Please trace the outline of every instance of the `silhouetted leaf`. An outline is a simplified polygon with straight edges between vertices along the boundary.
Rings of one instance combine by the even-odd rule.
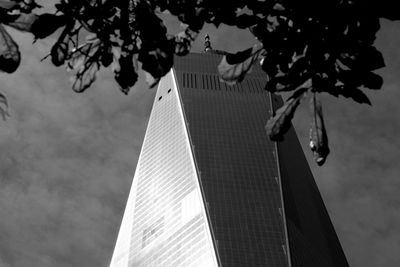
[[[32,12],[33,9],[43,7],[35,2],[35,0],[17,0],[15,1],[20,3],[19,4],[20,8],[23,13],[28,13]]]
[[[352,69],[348,70],[349,71],[342,70],[337,73],[337,80],[348,87],[352,87],[356,88],[362,85],[362,80],[363,78],[360,72]]]
[[[18,4],[17,5],[16,1],[4,0],[0,0],[0,8],[2,8],[8,10],[15,8]]]
[[[298,88],[303,87],[311,87],[311,76],[308,69],[309,67],[309,63],[307,57],[303,55],[298,55],[294,52],[288,67],[285,72],[280,68],[280,64],[276,69],[276,73],[267,72],[270,78],[268,80],[265,89],[270,92],[283,91],[292,91]],[[263,62],[263,67],[269,63],[269,58],[267,57]]]
[[[264,51],[262,47],[256,46],[234,54],[229,54],[224,56],[218,66],[218,69],[221,79],[229,84],[234,84],[237,82],[241,82],[244,78],[247,73],[251,70],[252,65],[256,62],[259,57]]]
[[[111,46],[106,46],[108,47],[102,47],[101,60],[101,62],[104,67],[107,67],[111,65],[113,61],[113,57],[112,48]]]
[[[18,67],[20,63],[21,57],[20,59],[20,54],[18,46],[9,34],[1,24],[0,25],[0,71],[6,72],[7,73],[11,73],[15,71]]]
[[[164,41],[160,41],[157,46],[153,45],[149,45],[148,47],[143,47],[139,53],[138,59],[142,64],[142,69],[147,72],[151,74],[156,80],[162,77],[167,74],[173,65],[173,50],[169,42],[166,40]]]
[[[257,24],[260,19],[256,16],[244,14],[241,15],[236,17],[235,20],[235,25],[239,28],[244,29],[252,26],[253,25]]]
[[[39,16],[34,22],[31,27],[31,31],[33,35],[34,35],[36,39],[42,39],[47,37],[53,33],[58,29],[66,24],[68,20],[66,16],[62,15],[58,16],[58,15],[49,14],[45,13],[46,14],[39,15]]]
[[[87,62],[83,65],[82,65],[74,76],[72,76],[72,88],[75,92],[80,93],[84,91],[92,85],[92,83],[96,80],[96,76],[98,69],[99,71],[99,66],[97,62]]]
[[[75,53],[73,54],[72,54],[70,59],[68,61],[66,68],[68,72],[71,71],[76,71],[80,69],[84,64],[87,57],[87,56],[81,53]]]
[[[361,52],[358,60],[357,61],[358,65],[363,68],[370,71],[385,67],[385,63],[382,54],[375,47],[371,46],[364,48]]]
[[[360,3],[364,4],[363,8],[368,9],[372,14],[376,14],[377,16],[391,20],[400,20],[400,14],[398,11],[397,1],[389,0],[381,0],[379,1],[360,1]]]
[[[347,68],[351,69],[372,71],[381,68],[385,66],[384,60],[382,55],[376,48],[372,46],[367,46],[369,47],[364,47],[359,49],[356,53],[342,53],[340,56],[340,60]]]
[[[326,159],[326,158],[330,151],[328,144],[328,139],[324,123],[322,111],[322,107],[320,103],[316,97],[316,92],[311,99],[311,109],[313,118],[310,133],[310,147],[314,155],[314,159],[319,166],[323,165]]]
[[[138,23],[138,28],[140,31],[140,37],[143,42],[148,43],[154,42],[156,38],[156,40],[161,38],[166,39],[167,29],[162,20],[152,11],[150,6],[148,5],[146,1],[132,1],[137,3],[136,12],[135,17],[136,15],[136,23]]]
[[[242,63],[248,59],[252,56],[254,52],[254,48],[251,47],[243,51],[238,52],[234,54],[228,54],[225,56],[227,64],[231,65],[235,65],[241,63]]]
[[[309,88],[311,86],[311,82],[310,75],[300,75],[296,73],[292,73],[288,74],[282,74],[282,76],[276,76],[268,81],[266,84],[265,89],[270,92],[284,92],[296,90],[298,88],[305,87]]]
[[[376,33],[380,28],[380,24],[379,17],[377,16],[368,16],[360,18],[358,30],[357,34],[359,37],[359,39],[363,40],[363,44],[372,45],[373,45],[374,42],[376,38]]]
[[[50,54],[52,63],[57,67],[63,65],[65,61],[68,57],[69,52],[69,35],[71,30],[73,29],[74,23],[72,22],[73,23],[68,23],[62,32],[55,44],[52,46]]]
[[[366,72],[363,76],[363,85],[368,88],[371,89],[379,89],[381,88],[383,84],[383,80],[381,76],[375,73],[371,72],[367,73]]]
[[[189,53],[193,42],[196,38],[198,34],[198,32],[194,31],[188,27],[183,31],[174,36],[173,40],[175,49],[174,48],[174,52],[176,55],[183,56]]]
[[[365,104],[372,105],[369,99],[365,93],[361,90],[357,88],[350,87],[344,86],[338,86],[337,89],[338,94],[339,94],[347,98],[351,98],[352,99],[356,102],[361,104]]]
[[[53,46],[50,54],[52,63],[56,66],[60,66],[64,64],[68,51],[68,47],[67,43],[61,42],[56,42]]]
[[[130,88],[134,86],[138,78],[133,61],[133,54],[129,55],[124,55],[119,57],[118,62],[114,67],[115,79],[120,87],[120,89],[124,94],[128,94]]]
[[[94,41],[96,42],[91,43],[87,43],[83,44],[76,48],[72,49],[72,53],[68,55],[67,71],[70,71],[74,74],[71,78],[73,84],[72,88],[75,92],[80,93],[84,91],[92,85],[96,78],[96,72],[100,70],[99,54],[99,40]]]
[[[29,14],[21,13],[16,19],[12,21],[7,23],[7,25],[12,27],[21,31],[30,32],[31,32],[32,26],[37,19],[38,19],[38,15],[31,13]]]
[[[284,104],[284,105],[277,110],[275,116],[269,119],[266,126],[267,133],[270,139],[274,141],[279,141],[283,140],[283,135],[289,130],[291,123],[293,117],[296,109],[300,103],[301,98],[308,89],[309,88],[301,88],[296,91],[293,94]]]

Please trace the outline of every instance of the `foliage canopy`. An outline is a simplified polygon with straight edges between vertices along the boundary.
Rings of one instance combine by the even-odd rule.
[[[322,115],[322,109],[316,93],[323,93],[350,98],[359,103],[372,104],[362,89],[381,89],[383,79],[372,71],[384,67],[383,55],[373,46],[376,34],[380,26],[380,18],[400,20],[400,14],[390,0],[373,1],[357,0],[302,0],[149,0],[61,0],[55,4],[55,13],[35,14],[42,8],[32,0],[0,0],[0,71],[11,74],[19,67],[21,56],[17,45],[3,25],[34,34],[35,39],[46,38],[57,31],[59,35],[49,54],[54,66],[66,65],[73,74],[72,90],[81,93],[92,85],[99,70],[110,66],[121,91],[127,94],[138,78],[139,61],[151,88],[172,68],[174,55],[183,56],[189,53],[192,44],[205,23],[230,25],[249,30],[260,41],[258,45],[236,54],[226,54],[218,67],[222,79],[229,83],[240,82],[256,61],[260,61],[262,69],[266,72],[268,79],[265,89],[275,93],[293,91],[292,95],[267,123],[267,132],[272,140],[281,140],[300,102],[305,95],[310,95],[310,106],[313,113],[310,134],[310,147],[314,154],[317,164],[323,164],[329,152],[327,137]],[[177,17],[186,27],[177,35],[168,35],[166,27],[157,14],[165,12]],[[7,107],[6,97],[0,94],[0,102]],[[1,108],[3,117],[7,114],[7,108]]]

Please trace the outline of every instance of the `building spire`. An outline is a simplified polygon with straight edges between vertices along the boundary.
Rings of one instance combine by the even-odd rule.
[[[207,33],[205,36],[204,48],[204,52],[208,52],[208,51],[212,50],[210,39],[210,37]]]

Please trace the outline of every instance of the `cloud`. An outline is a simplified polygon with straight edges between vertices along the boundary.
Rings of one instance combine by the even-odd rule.
[[[5,92],[11,105],[11,118],[0,124],[0,170],[0,232],[2,259],[1,264],[20,267],[29,266],[104,266],[110,260],[119,225],[141,144],[155,91],[148,91],[142,81],[129,96],[124,96],[113,82],[111,75],[104,73],[100,76],[95,86],[82,94],[76,94],[70,88],[68,77],[63,68],[57,69],[46,62],[40,64],[39,59],[48,51],[51,40],[41,42],[31,47],[32,38],[28,35],[11,31],[21,48],[23,58],[20,69],[13,75],[1,75],[1,91]]]
[[[12,266],[7,263],[0,257],[0,267],[10,267]]]

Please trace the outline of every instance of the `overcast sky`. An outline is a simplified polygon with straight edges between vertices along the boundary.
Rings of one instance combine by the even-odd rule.
[[[0,125],[0,267],[43,267],[108,266],[143,138],[155,91],[150,90],[141,82],[126,96],[120,93],[109,72],[102,73],[95,85],[82,94],[76,94],[71,90],[66,71],[62,67],[57,69],[48,62],[38,62],[49,51],[52,40],[42,41],[32,46],[31,35],[10,31],[20,45],[23,57],[21,66],[15,74],[9,75],[0,73],[0,90],[6,94],[11,105],[11,117]],[[323,167],[316,167],[307,148],[308,138],[308,104],[303,105],[296,115],[294,124],[350,264],[355,267],[374,266],[397,266],[400,262],[400,140],[400,87],[400,24],[384,21],[376,44],[383,51],[387,66],[381,73],[386,81],[381,91],[368,91],[373,107],[355,104],[344,98],[323,97],[324,111],[330,140],[331,154]],[[223,27],[217,31],[211,27],[207,27],[200,39],[206,31],[211,35],[213,46],[218,49],[236,50],[246,48],[253,40],[250,35]],[[202,39],[194,47],[195,52],[200,50]]]

